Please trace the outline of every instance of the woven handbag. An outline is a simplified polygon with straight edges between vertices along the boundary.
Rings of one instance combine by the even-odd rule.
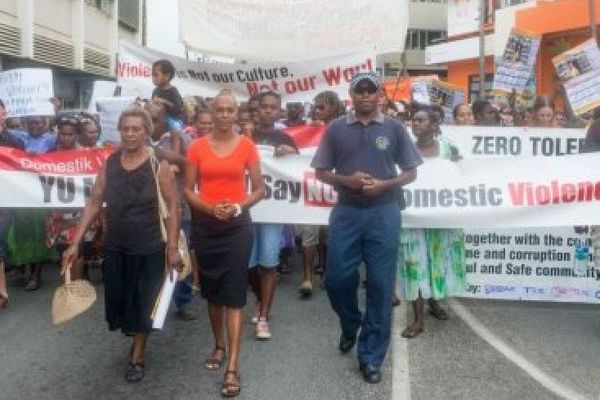
[[[94,287],[89,281],[80,279],[71,281],[70,267],[66,269],[65,276],[65,282],[55,290],[52,303],[52,321],[54,325],[59,325],[68,321],[88,310],[93,305],[97,298],[96,291]]]
[[[153,147],[147,147],[156,185],[159,208],[159,214],[160,226],[162,238],[165,243],[167,242],[167,237],[166,220],[168,216],[168,210],[160,189],[158,174],[160,169],[160,163],[156,157]],[[178,280],[181,281],[185,279],[192,271],[192,266],[191,257],[189,251],[189,247],[183,230],[179,230],[178,249],[182,258],[182,268],[178,272]]]

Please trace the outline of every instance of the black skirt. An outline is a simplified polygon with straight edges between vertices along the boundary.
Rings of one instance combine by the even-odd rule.
[[[246,305],[247,295],[248,264],[251,251],[253,238],[249,213],[245,212],[243,214],[226,222],[222,222],[211,216],[205,214],[199,215],[195,218],[194,241],[194,247],[200,267],[200,285],[202,297],[211,303],[231,308],[241,308]]]
[[[143,255],[126,254],[114,251],[106,250],[104,260],[105,306],[106,320],[111,331],[119,329],[126,335],[130,336],[139,333],[148,333],[152,331],[152,322],[151,315],[158,295],[161,289],[164,279],[165,254],[163,250],[151,254]]]

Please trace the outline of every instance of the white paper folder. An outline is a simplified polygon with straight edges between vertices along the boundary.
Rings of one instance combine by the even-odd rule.
[[[164,324],[169,308],[178,276],[178,272],[174,269],[171,280],[168,275],[164,281],[163,285],[156,300],[154,308],[151,317],[153,321],[152,329],[163,329]]]

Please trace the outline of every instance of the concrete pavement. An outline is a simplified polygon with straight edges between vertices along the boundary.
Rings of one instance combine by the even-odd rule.
[[[204,301],[196,297],[193,303],[201,319],[185,322],[172,317],[167,320],[165,331],[151,335],[146,360],[146,378],[141,384],[131,385],[125,383],[123,377],[130,342],[117,332],[108,332],[103,317],[102,285],[97,285],[99,300],[90,311],[64,326],[52,327],[50,319],[50,307],[53,290],[58,283],[56,270],[53,266],[44,271],[44,287],[36,292],[28,293],[11,286],[11,303],[9,308],[0,314],[0,352],[3,366],[0,370],[0,400],[32,399],[170,399],[220,399],[220,387],[223,377],[223,369],[217,372],[206,371],[201,363],[211,352],[213,343]],[[329,307],[326,295],[319,287],[311,300],[301,300],[296,293],[299,274],[281,278],[271,319],[273,339],[265,342],[255,341],[249,320],[253,312],[253,296],[250,292],[241,359],[242,391],[241,399],[385,399],[391,396],[391,364],[388,360],[384,368],[384,381],[379,385],[369,385],[363,382],[358,372],[355,354],[341,356],[337,348],[339,333],[337,319]]]
[[[598,399],[600,384],[596,378],[600,349],[600,320],[597,306],[551,303],[530,303],[499,301],[459,300],[451,306],[446,302],[451,320],[438,322],[428,315],[424,334],[410,341],[398,337],[384,367],[384,381],[379,385],[369,385],[363,382],[357,370],[355,354],[343,356],[336,350],[339,332],[336,317],[329,307],[326,294],[318,288],[311,300],[300,300],[296,292],[300,277],[298,267],[293,275],[281,277],[271,321],[274,337],[270,342],[257,342],[253,337],[253,326],[249,322],[254,302],[250,293],[241,364],[243,385],[241,399],[393,399],[435,400],[460,399],[516,399],[541,400],[565,398],[564,393],[580,395],[572,398]],[[63,327],[52,327],[50,320],[50,307],[53,289],[58,283],[57,270],[52,266],[44,271],[45,285],[39,292],[27,293],[16,287],[11,287],[11,306],[0,314],[0,400],[33,399],[218,399],[222,373],[203,370],[202,362],[209,354],[213,345],[204,302],[197,297],[193,304],[200,317],[198,321],[186,322],[170,317],[163,332],[153,334],[149,344],[146,379],[139,385],[124,384],[123,374],[130,342],[118,333],[108,332],[103,317],[102,285],[97,285],[100,299],[89,312]],[[399,326],[411,318],[410,310],[404,305],[397,309],[396,321]],[[562,394],[554,392],[556,388],[567,390]],[[396,326],[397,333],[404,327]]]

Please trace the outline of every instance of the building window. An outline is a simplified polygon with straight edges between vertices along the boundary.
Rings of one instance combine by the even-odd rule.
[[[404,47],[408,50],[424,50],[428,46],[434,44],[443,39],[446,38],[446,31],[428,30],[421,30],[409,29],[407,33],[406,46]]]
[[[118,12],[119,22],[126,27],[134,31],[139,30],[140,22],[140,1],[136,0],[130,0],[126,1],[120,0],[118,6]]]
[[[532,1],[530,0],[497,0],[496,5],[497,3],[497,8],[504,8],[522,4]]]

